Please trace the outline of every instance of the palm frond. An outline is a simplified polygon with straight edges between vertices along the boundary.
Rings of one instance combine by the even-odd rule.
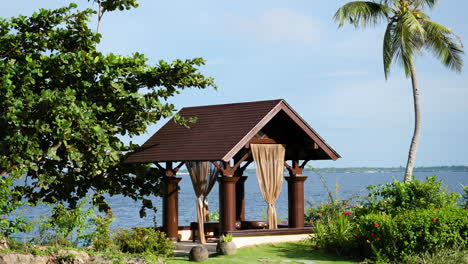
[[[411,67],[413,63],[413,54],[421,49],[423,43],[421,38],[419,34],[415,34],[413,29],[410,27],[408,27],[408,23],[405,23],[403,19],[401,19],[396,22],[395,27],[392,38],[392,47],[394,50],[394,59],[401,64],[405,71],[406,76],[409,77],[411,76]]]
[[[423,23],[426,33],[427,31],[426,38],[425,47],[434,53],[435,56],[439,58],[444,65],[448,68],[457,72],[460,72],[463,66],[463,61],[462,56],[464,53],[463,49],[463,45],[460,38],[453,33],[453,31],[443,26],[428,19],[425,19]]]
[[[352,24],[356,27],[362,26],[373,25],[377,24],[382,19],[388,19],[391,8],[386,5],[373,2],[369,1],[353,1],[344,5],[338,9],[334,16],[334,20],[339,24],[339,27],[341,27],[346,23]]]
[[[423,8],[427,7],[429,8],[433,8],[438,1],[439,0],[411,0],[410,3],[416,8]]]
[[[392,22],[387,25],[387,26],[384,37],[383,44],[383,58],[384,68],[385,78],[388,79],[392,62],[396,52],[394,47],[392,39],[395,33],[395,24]]]
[[[379,3],[387,6],[396,6],[400,0],[380,0]]]
[[[399,21],[402,25],[402,27],[406,28],[408,33],[413,34],[413,38],[416,39],[420,39],[421,41],[421,45],[424,41],[424,40],[426,33],[424,28],[420,21],[415,15],[413,12],[408,12],[404,13]]]

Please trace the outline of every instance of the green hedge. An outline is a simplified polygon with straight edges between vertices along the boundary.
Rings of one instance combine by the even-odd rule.
[[[433,252],[439,249],[446,248],[457,248],[466,249],[468,244],[468,211],[464,209],[456,207],[448,207],[439,209],[424,209],[402,212],[393,216],[382,214],[370,214],[359,217],[356,221],[356,232],[355,236],[360,249],[359,255],[366,257],[377,256],[394,260],[405,260],[410,256],[429,251]]]

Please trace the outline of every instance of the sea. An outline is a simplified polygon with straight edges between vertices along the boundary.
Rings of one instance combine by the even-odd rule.
[[[323,173],[307,172],[303,175],[308,177],[305,183],[305,198],[307,205],[317,205],[328,200],[326,185],[339,199],[346,199],[357,196],[363,196],[367,195],[366,186],[390,183],[394,180],[403,180],[403,173],[370,172],[366,173]],[[139,217],[140,202],[136,202],[129,198],[118,195],[107,198],[116,217],[111,226],[112,229],[121,228],[126,229],[139,226],[153,226],[162,224],[162,201],[160,197],[150,197],[158,212],[148,211],[148,216],[143,218]],[[244,175],[248,176],[245,186],[245,206],[246,220],[262,220],[266,212],[267,205],[261,194],[255,172]],[[179,196],[179,225],[188,225],[196,220],[196,199],[189,175],[184,173],[180,173],[176,176],[181,177]],[[424,179],[428,176],[437,175],[438,180],[443,180],[445,186],[450,190],[462,194],[464,185],[468,185],[468,172],[415,172],[415,178]],[[287,182],[284,181],[281,193],[276,202],[278,217],[286,221],[288,213],[287,188]],[[46,206],[38,206],[31,208],[22,208],[20,214],[31,220],[50,213],[50,209]],[[208,197],[210,211],[218,210],[218,193],[219,187],[217,182]]]

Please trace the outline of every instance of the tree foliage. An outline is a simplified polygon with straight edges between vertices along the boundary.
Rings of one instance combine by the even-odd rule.
[[[430,20],[428,16],[421,10],[425,8],[433,8],[437,0],[375,0],[371,1],[352,1],[339,8],[334,17],[341,28],[346,22],[358,27],[363,27],[376,24],[382,21],[387,22],[383,43],[383,63],[385,76],[387,80],[393,62],[397,62],[403,67],[407,77],[411,77],[413,92],[415,123],[413,135],[409,151],[404,180],[408,183],[412,180],[416,154],[418,148],[421,128],[421,113],[419,99],[419,90],[414,62],[414,56],[422,53],[423,48],[429,51],[448,68],[457,72],[461,71],[463,64],[463,45],[459,37],[451,30]]]
[[[118,10],[122,11],[124,10],[128,10],[132,8],[137,8],[139,5],[137,1],[138,0],[88,0],[88,2],[93,1],[93,2],[98,4],[98,13],[97,32],[99,33],[100,26],[103,17],[106,12],[114,11],[118,9]]]
[[[334,17],[334,18],[341,28],[346,22],[357,27],[362,27],[375,25],[383,21],[387,23],[383,44],[383,53],[384,71],[387,79],[392,62],[397,62],[402,65],[408,77],[410,76],[410,69],[413,62],[414,55],[420,53],[423,48],[433,53],[446,67],[459,73],[463,65],[462,54],[463,56],[463,46],[458,36],[451,30],[431,20],[422,10],[424,8],[432,8],[436,4],[437,0],[384,0],[380,1],[353,1],[346,4],[339,8]]]
[[[29,17],[21,16],[0,20],[0,175],[8,175],[13,167],[25,171],[25,184],[16,188],[31,202],[45,201],[50,202],[65,201],[72,207],[91,190],[95,193],[94,202],[107,209],[101,193],[122,194],[139,200],[148,195],[159,195],[159,181],[158,173],[131,175],[140,165],[125,165],[123,161],[128,153],[138,147],[132,143],[126,144],[120,139],[122,135],[135,136],[143,134],[149,125],[172,115],[175,109],[167,100],[189,87],[199,88],[216,87],[212,78],[204,76],[197,69],[205,63],[203,59],[176,60],[171,63],[160,61],[155,65],[149,65],[145,56],[138,53],[128,56],[101,53],[95,48],[101,37],[88,28],[89,17],[96,13],[91,10],[78,11],[72,3],[70,6],[54,10],[41,9]],[[145,207],[152,207],[150,200],[144,200]],[[179,122],[184,123],[188,121],[177,116]]]

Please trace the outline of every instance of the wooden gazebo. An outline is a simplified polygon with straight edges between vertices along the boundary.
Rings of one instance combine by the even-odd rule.
[[[175,176],[185,161],[212,161],[220,171],[219,184],[219,204],[220,212],[219,231],[223,233],[235,231],[236,221],[245,220],[244,183],[247,177],[243,175],[244,170],[253,161],[250,149],[250,144],[284,144],[286,148],[284,165],[289,172],[289,177],[285,177],[288,184],[288,228],[299,228],[304,227],[304,182],[307,177],[301,175],[307,162],[313,160],[335,160],[341,157],[282,99],[275,100],[181,108],[179,114],[184,117],[197,117],[198,121],[187,128],[177,124],[172,120],[167,123],[148,140],[144,143],[138,151],[129,156],[126,162],[139,163],[154,163],[164,173],[163,220],[163,229],[169,238],[176,240],[178,235],[178,184],[181,179]]]

